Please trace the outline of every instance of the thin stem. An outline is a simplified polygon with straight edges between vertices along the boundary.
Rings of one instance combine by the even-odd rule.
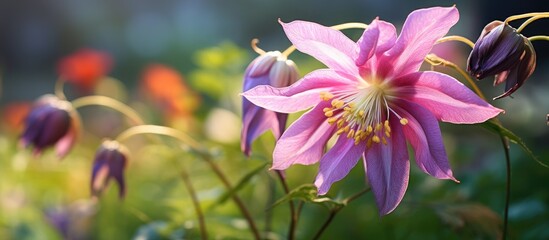
[[[249,211],[243,202],[236,194],[232,194],[231,196],[233,200],[237,205],[243,215],[246,219],[254,237],[257,240],[261,239],[258,229]],[[205,161],[209,164],[212,169],[228,190],[233,189],[232,184],[228,180],[228,179],[221,170],[209,156],[209,155],[203,153],[201,154]]]
[[[475,44],[470,40],[462,36],[452,35],[454,36],[447,36],[440,39],[435,42],[435,44],[437,44],[449,41],[458,41],[466,44],[472,48],[474,48],[474,46]]]
[[[471,86],[477,95],[483,99],[486,99],[484,95],[478,86],[472,78],[467,73],[454,63],[437,56],[434,54],[429,54],[425,59],[428,63],[434,66],[436,65],[440,65],[448,67],[453,69],[463,76]]]
[[[200,206],[200,203],[197,196],[194,188],[192,185],[191,179],[190,179],[187,171],[184,167],[181,174],[182,179],[189,194],[191,198],[193,206],[197,215],[199,222],[199,226],[201,234],[201,239],[205,240],[208,239],[206,225],[204,215]]]
[[[130,119],[134,124],[139,125],[145,124],[142,119],[132,108],[121,102],[112,98],[107,97],[98,95],[93,95],[91,96],[87,96],[75,99],[71,103],[74,109],[81,108],[81,107],[95,105],[108,107],[113,109],[121,113]]]
[[[140,134],[154,134],[163,135],[175,138],[186,144],[197,152],[201,156],[203,160],[207,162],[211,168],[228,190],[234,189],[226,176],[215,162],[211,158],[211,157],[199,143],[183,132],[169,127],[154,125],[141,125],[139,126],[135,126],[128,129],[121,133],[116,139],[116,141],[121,142],[133,136]],[[260,239],[260,235],[257,227],[249,211],[240,198],[235,194],[230,195],[246,219],[255,239]]]
[[[533,36],[528,38],[529,41],[536,41],[540,40],[549,41],[549,36],[541,35],[537,35],[539,36]]]
[[[515,20],[526,18],[538,16],[549,16],[549,12],[534,12],[536,13],[531,13],[516,15],[508,17],[508,18],[503,22],[507,24],[508,23]]]
[[[54,92],[57,97],[62,100],[66,100],[66,97],[64,93],[64,84],[65,80],[61,77],[60,77],[56,80],[55,85],[55,87]]]
[[[531,23],[539,19],[544,18],[549,18],[549,15],[539,15],[532,17],[527,20],[522,24],[521,25],[517,30],[518,34],[519,33],[527,26]]]
[[[258,42],[259,44],[259,39],[255,38],[253,39],[252,39],[251,43],[251,47],[254,51],[260,55],[262,55],[266,53],[266,52],[257,46]]]
[[[501,239],[505,240],[507,236],[508,228],[508,215],[510,199],[511,183],[511,167],[509,149],[509,143],[507,138],[502,135],[500,135],[505,154],[506,160],[506,191],[505,202],[504,217],[503,222],[504,220],[503,231],[503,238]]]
[[[330,212],[329,216],[318,231],[313,238],[315,240],[319,239],[323,233],[334,219],[337,213],[343,209],[343,207],[336,207],[338,208],[333,208]],[[345,206],[371,190],[372,189],[368,187],[357,193],[343,200],[342,199],[343,206]]]
[[[295,233],[297,222],[298,217],[295,210],[294,202],[291,200],[289,200],[290,215],[291,215],[289,228],[288,233],[288,239],[291,240],[295,239]],[[283,187],[285,195],[288,195],[290,191],[282,171],[277,170],[275,171]]]
[[[368,27],[368,25],[363,23],[353,22],[349,22],[351,23],[345,23],[331,26],[331,28],[335,29],[336,30],[355,29],[367,29]],[[283,55],[287,57],[294,51],[296,50],[295,46],[293,45],[292,45],[282,52]]]

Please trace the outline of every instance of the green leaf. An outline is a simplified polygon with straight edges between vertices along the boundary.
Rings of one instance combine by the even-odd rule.
[[[240,190],[256,175],[264,170],[264,168],[270,163],[268,162],[264,162],[257,167],[253,169],[242,178],[231,190],[227,192],[220,196],[218,200],[210,207],[214,208],[213,207],[224,203],[225,202]]]
[[[343,207],[345,204],[327,197],[323,197],[319,198],[317,196],[317,189],[315,185],[311,184],[304,184],[292,190],[286,195],[281,198],[274,203],[270,208],[273,208],[283,203],[285,203],[291,200],[298,199],[303,201],[307,203],[311,203],[320,205],[325,207],[331,210]]]
[[[485,128],[502,136],[503,136],[507,137],[510,141],[520,146],[523,150],[526,153],[533,159],[541,165],[547,168],[549,168],[549,166],[538,159],[534,154],[528,147],[524,141],[519,137],[515,134],[509,130],[505,128],[494,120],[492,119],[481,124],[479,125]]]

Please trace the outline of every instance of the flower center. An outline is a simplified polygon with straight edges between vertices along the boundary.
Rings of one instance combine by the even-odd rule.
[[[329,124],[336,124],[337,128],[336,135],[344,135],[348,138],[353,138],[356,146],[364,140],[368,148],[375,143],[380,143],[387,144],[387,140],[391,135],[391,130],[389,118],[392,114],[400,119],[401,125],[406,125],[408,120],[399,116],[390,106],[388,100],[390,90],[386,84],[377,82],[369,83],[362,81],[357,87],[350,90],[343,90],[332,92],[321,92],[320,96],[323,101],[330,101],[331,107],[327,107],[323,109],[325,115]]]

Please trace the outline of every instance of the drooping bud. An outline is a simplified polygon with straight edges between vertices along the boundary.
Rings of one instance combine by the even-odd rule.
[[[252,61],[246,70],[244,77],[243,88],[243,92],[260,85],[270,85],[276,87],[285,87],[290,85],[297,81],[299,74],[296,65],[292,60],[288,60],[280,51],[271,51],[263,54]],[[241,139],[241,148],[244,153],[249,156],[251,151],[251,145],[254,140],[266,131],[271,129],[275,138],[279,138],[285,129],[287,118],[287,114],[274,112],[256,106],[251,103],[247,99],[243,98],[243,125]]]
[[[26,118],[25,123],[24,131],[21,137],[20,142],[24,147],[33,146],[35,155],[40,155],[45,148],[55,145],[56,150],[58,157],[62,158],[69,152],[76,139],[77,133],[77,119],[74,110],[69,102],[60,99],[52,95],[45,95],[38,100]]]
[[[117,183],[119,187],[119,197],[124,197],[126,191],[124,175],[124,171],[126,167],[128,159],[128,150],[116,141],[109,140],[105,140],[98,149],[95,156],[94,161],[91,180],[91,189],[92,195],[96,197],[100,196],[109,183],[111,179],[114,179]]]
[[[507,24],[500,21],[494,21],[484,28],[469,57],[467,69],[469,73],[477,79],[481,79],[490,76],[495,75],[494,86],[506,82],[505,92],[501,95],[493,99],[497,99],[511,95],[514,92],[528,79],[535,69],[536,63],[536,53],[530,41],[526,37],[519,33],[514,28]]]

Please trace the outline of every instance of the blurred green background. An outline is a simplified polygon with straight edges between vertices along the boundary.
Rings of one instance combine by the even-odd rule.
[[[449,6],[457,3],[461,19],[449,33],[462,35],[475,41],[484,25],[495,19],[504,20],[508,15],[549,10],[549,5],[541,1],[444,1],[330,1],[204,0],[162,1],[129,0],[113,1],[41,1],[0,1],[0,105],[2,121],[0,131],[0,239],[62,239],[62,234],[52,225],[52,219],[64,219],[73,239],[199,239],[198,221],[181,177],[182,168],[189,173],[205,212],[210,239],[251,239],[246,223],[232,201],[217,202],[226,191],[205,163],[170,139],[163,139],[161,145],[137,136],[126,143],[131,151],[130,163],[126,171],[128,190],[126,198],[119,201],[116,186],[111,186],[97,203],[90,200],[89,181],[94,154],[102,139],[112,138],[129,126],[122,116],[108,109],[89,106],[80,110],[85,130],[78,144],[66,158],[59,162],[51,150],[37,158],[16,144],[22,128],[12,121],[27,104],[42,95],[53,92],[59,60],[84,47],[109,53],[114,63],[108,75],[118,80],[101,81],[94,93],[106,95],[127,103],[140,113],[148,123],[172,126],[188,133],[209,147],[232,182],[236,183],[248,173],[270,161],[274,141],[270,133],[264,135],[253,146],[254,154],[247,160],[240,151],[240,93],[244,68],[257,55],[248,47],[252,38],[260,38],[259,46],[265,50],[284,50],[289,44],[277,21],[307,20],[329,25],[351,22],[369,22],[378,16],[400,28],[408,13],[418,8],[438,5]],[[505,193],[505,164],[503,152],[498,136],[478,126],[453,125],[441,123],[444,139],[454,173],[461,183],[437,180],[419,171],[413,164],[410,185],[401,205],[390,215],[379,218],[371,192],[359,198],[341,211],[323,235],[323,239],[495,239],[500,235]],[[540,160],[549,163],[549,128],[546,124],[546,115],[549,111],[548,52],[548,42],[534,42],[538,57],[536,72],[513,97],[490,102],[507,111],[500,118],[504,125],[522,138]],[[509,218],[511,239],[549,239],[549,171],[530,158],[517,145],[512,145],[512,188]],[[261,229],[269,229],[268,239],[285,239],[289,217],[286,203],[270,208],[273,201],[284,196],[275,175],[265,169],[253,177],[238,194],[244,199]],[[159,106],[142,85],[144,70],[154,62],[177,70],[187,94],[195,100],[185,101],[177,115]],[[321,205],[304,204],[297,232],[298,239],[310,239],[328,216],[328,210]],[[328,196],[340,200],[365,188],[363,167],[358,165],[347,178],[333,185]],[[470,49],[459,43],[446,43],[435,47],[434,52],[464,67]],[[313,182],[317,166],[293,166],[286,173],[291,188]],[[323,65],[297,51],[291,57],[299,67],[302,75]],[[546,20],[540,20],[527,27],[523,33],[528,36],[549,34]],[[488,97],[499,95],[501,88],[492,88],[490,78],[478,83]],[[74,86],[67,84],[66,93],[71,100],[81,95]],[[361,31],[347,30],[349,36],[357,40]],[[458,77],[451,70],[436,68]]]

